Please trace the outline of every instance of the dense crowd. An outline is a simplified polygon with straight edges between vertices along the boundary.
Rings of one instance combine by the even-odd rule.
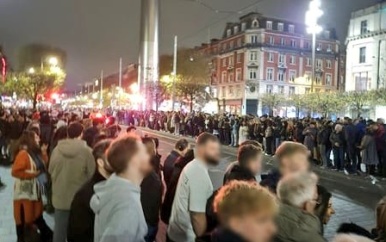
[[[366,125],[360,120],[345,119],[334,123],[324,120],[287,120],[264,117],[251,119],[232,116],[206,116],[202,114],[191,114],[189,119],[178,113],[130,112],[122,118],[121,113],[116,113],[117,123],[113,117],[107,123],[104,119],[70,113],[60,114],[53,118],[47,110],[36,113],[23,113],[16,110],[1,110],[0,117],[2,159],[12,163],[12,175],[15,181],[13,206],[18,242],[40,241],[45,242],[155,242],[160,223],[167,224],[166,242],[312,242],[326,241],[323,235],[324,227],[335,212],[329,191],[319,184],[317,175],[312,172],[309,160],[311,153],[316,156],[315,148],[330,144],[324,151],[333,149],[336,168],[343,169],[348,156],[351,170],[359,164],[352,160],[349,145],[354,145],[356,151],[362,151],[361,162],[367,165],[369,172],[382,171],[382,166],[375,167],[383,158],[385,146],[377,147],[377,132],[384,132],[382,120]],[[341,224],[333,242],[354,241],[386,242],[386,196],[376,207],[376,226],[371,232],[352,223]],[[177,141],[173,150],[163,159],[158,151],[159,140],[154,137],[140,137],[136,126],[146,126],[150,128],[197,136],[194,151],[184,137]],[[237,160],[230,164],[224,176],[223,186],[214,190],[208,171],[210,167],[218,165],[220,161],[221,143],[238,146]],[[262,162],[264,153],[274,154],[280,167],[262,175]],[[53,210],[55,223],[53,232],[47,225],[43,217],[43,210]],[[378,163],[367,164],[365,151],[372,145],[371,155],[379,154]],[[130,124],[124,133],[118,125],[118,121]],[[324,166],[330,166],[329,155],[325,154]],[[164,120],[162,115],[171,116]]]
[[[310,152],[310,157],[316,163],[324,168],[329,168],[352,174],[359,174],[364,173],[386,177],[386,136],[384,119],[372,120],[366,120],[362,118],[352,119],[347,117],[333,121],[324,118],[316,119],[309,118],[299,119],[289,119],[277,117],[269,117],[265,115],[261,117],[247,116],[242,117],[235,115],[211,115],[202,113],[160,112],[118,112],[119,120],[130,125],[138,125],[161,131],[171,132],[177,135],[196,136],[203,132],[208,132],[217,136],[222,144],[237,147],[246,140],[255,140],[262,144],[267,154],[272,155],[283,141],[292,141],[304,144]]]

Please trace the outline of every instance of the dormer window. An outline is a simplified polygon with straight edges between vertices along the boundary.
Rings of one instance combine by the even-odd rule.
[[[255,28],[259,27],[259,23],[257,19],[256,19],[252,21],[252,27]]]
[[[246,24],[244,21],[241,25],[241,30],[244,31],[246,30]]]
[[[284,24],[282,23],[278,23],[278,31],[284,31]]]
[[[291,25],[288,26],[288,29],[290,33],[295,33],[295,26],[291,24]]]
[[[266,24],[266,29],[271,30],[272,30],[272,21],[267,21]]]
[[[227,32],[227,37],[231,36],[231,29],[228,29]]]
[[[239,29],[238,25],[237,27],[236,25],[234,28],[234,34],[238,33]]]

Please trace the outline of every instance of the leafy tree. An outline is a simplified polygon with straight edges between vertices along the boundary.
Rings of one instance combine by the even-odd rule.
[[[344,100],[350,105],[351,109],[357,112],[357,116],[359,117],[361,116],[363,112],[365,107],[368,106],[372,105],[376,99],[376,91],[351,91],[346,94]]]
[[[382,88],[377,90],[376,89],[375,95],[376,101],[384,105],[386,104],[386,88]]]
[[[344,108],[345,104],[344,100],[341,98],[341,94],[340,93],[332,92],[327,92],[329,93],[323,92],[325,93],[316,93],[308,94],[308,96],[307,100],[309,100],[310,107],[315,111],[320,113],[324,116],[322,117],[327,117],[332,113],[338,112]]]
[[[285,101],[285,97],[281,94],[273,93],[267,93],[262,96],[262,103],[269,108],[269,115],[272,116],[273,116],[273,110],[276,108]]]
[[[300,115],[300,110],[307,107],[308,105],[308,100],[306,95],[304,93],[303,95],[299,94],[294,94],[290,96],[288,100],[291,105],[295,106],[296,110],[296,115],[299,119]]]
[[[25,71],[30,68],[47,70],[50,67],[49,58],[54,57],[58,60],[58,64],[62,69],[66,63],[66,52],[62,49],[44,44],[33,43],[24,46],[19,50],[17,54],[18,70],[21,71]]]

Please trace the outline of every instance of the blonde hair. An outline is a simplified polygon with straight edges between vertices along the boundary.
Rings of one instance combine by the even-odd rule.
[[[377,227],[376,229],[381,232],[385,233],[386,231],[386,196],[382,198],[377,205],[376,209]]]
[[[273,215],[277,213],[278,207],[276,199],[267,189],[262,187],[255,182],[237,181],[232,181],[221,188],[215,198],[214,203],[214,210],[217,214],[222,222],[226,222],[229,218],[234,217],[240,217],[247,214],[257,213],[263,211],[270,213]]]

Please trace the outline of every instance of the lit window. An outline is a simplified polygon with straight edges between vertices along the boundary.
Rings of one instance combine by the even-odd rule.
[[[272,21],[267,21],[266,24],[266,29],[272,30]]]
[[[284,29],[284,24],[282,23],[278,23],[278,31],[283,31]]]

